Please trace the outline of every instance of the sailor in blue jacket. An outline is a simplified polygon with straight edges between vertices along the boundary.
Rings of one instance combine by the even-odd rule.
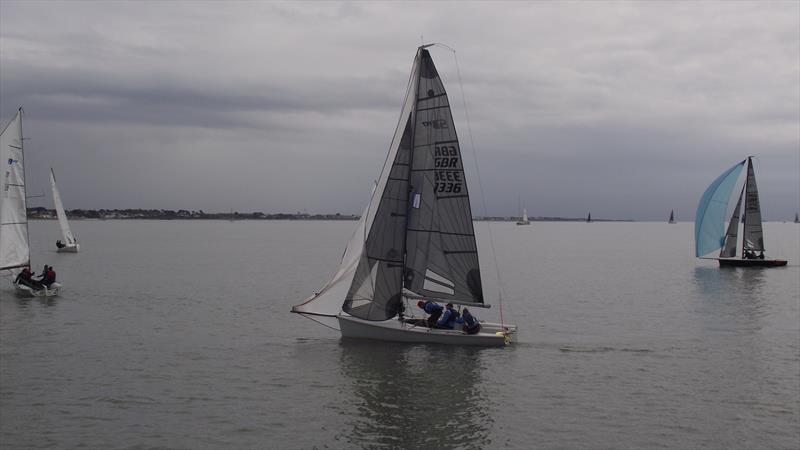
[[[437,327],[442,328],[453,329],[455,325],[457,319],[459,315],[457,311],[453,307],[453,303],[448,303],[444,312],[440,319],[437,322]]]
[[[442,306],[432,301],[421,300],[416,304],[423,310],[430,315],[427,320],[429,327],[433,327],[442,314],[443,310]]]

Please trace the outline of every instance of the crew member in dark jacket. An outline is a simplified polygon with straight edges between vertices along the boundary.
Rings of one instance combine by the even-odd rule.
[[[439,328],[454,329],[456,321],[459,315],[457,311],[453,307],[453,303],[448,303],[441,318],[437,321],[437,325]]]
[[[437,321],[443,312],[443,307],[435,302],[431,301],[420,300],[417,305],[426,312],[424,313],[430,314],[427,320],[429,328],[436,325]]]
[[[460,317],[456,322],[463,324],[462,330],[468,334],[477,334],[480,330],[481,326],[480,325],[475,317],[471,315],[470,311],[466,308],[464,308]]]
[[[33,274],[29,267],[24,267],[22,271],[16,276],[14,283],[23,285],[34,288],[36,287],[35,282],[32,278]]]
[[[56,273],[53,268],[54,267],[50,266],[45,276],[42,280],[42,284],[45,286],[50,287],[56,280]]]

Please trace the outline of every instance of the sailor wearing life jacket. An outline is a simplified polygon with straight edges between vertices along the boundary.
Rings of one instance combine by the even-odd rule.
[[[461,317],[456,322],[463,324],[462,330],[468,334],[477,334],[480,330],[481,327],[476,318],[471,314],[467,308],[464,308]]]
[[[427,320],[429,328],[435,325],[442,314],[443,310],[442,306],[432,301],[420,300],[417,304],[419,308],[423,309],[425,313],[430,314]]]
[[[453,308],[453,303],[448,303],[444,312],[441,318],[437,322],[437,327],[442,328],[453,329],[455,326],[456,320],[460,314]]]

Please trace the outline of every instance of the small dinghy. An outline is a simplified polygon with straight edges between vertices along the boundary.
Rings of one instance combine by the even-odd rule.
[[[16,294],[26,297],[50,297],[59,295],[62,285],[56,281],[46,287],[37,281],[26,282],[17,278],[23,269],[31,266],[27,213],[22,122],[22,107],[0,133],[0,164],[4,165],[0,173],[0,272],[5,272],[13,277]]]

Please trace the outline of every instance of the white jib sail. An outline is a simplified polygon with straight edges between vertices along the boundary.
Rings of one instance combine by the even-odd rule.
[[[0,199],[0,270],[17,268],[29,265],[30,261],[30,253],[28,239],[24,169],[22,130],[22,113],[21,108],[0,134]]]
[[[340,312],[345,296],[350,288],[363,250],[365,235],[365,226],[367,218],[367,210],[361,216],[356,229],[347,245],[337,272],[332,278],[321,290],[310,297],[303,303],[292,308],[293,312],[305,314],[328,316],[335,316]]]
[[[73,246],[77,243],[70,228],[57,185],[53,169],[51,167],[51,178],[50,176],[53,200],[62,234],[63,238],[63,243],[68,246]]]

